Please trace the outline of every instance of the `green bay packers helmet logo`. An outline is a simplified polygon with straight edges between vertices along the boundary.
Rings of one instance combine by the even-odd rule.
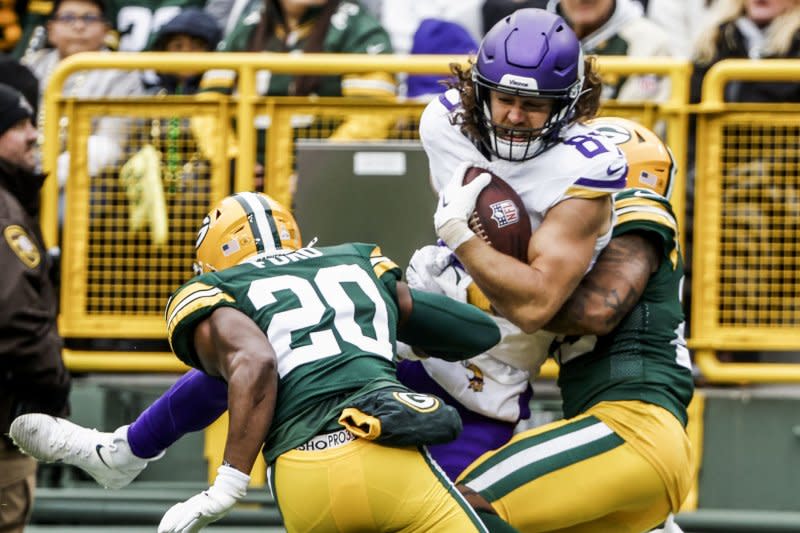
[[[631,132],[625,128],[615,123],[609,122],[602,122],[602,119],[598,119],[599,125],[595,127],[595,130],[611,141],[614,145],[621,145],[629,142],[632,138]]]
[[[39,251],[33,241],[22,227],[15,225],[6,227],[3,233],[8,245],[25,265],[30,268],[35,268],[41,261],[41,256]]]
[[[427,413],[435,411],[439,408],[440,402],[438,398],[425,394],[419,393],[393,392],[394,398],[405,405],[421,413]]]

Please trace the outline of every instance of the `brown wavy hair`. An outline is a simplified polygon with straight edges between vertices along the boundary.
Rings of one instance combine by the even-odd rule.
[[[475,140],[480,139],[479,116],[480,112],[476,98],[474,83],[472,79],[472,71],[475,66],[475,60],[471,59],[467,68],[458,63],[450,63],[452,77],[446,84],[448,88],[454,88],[459,91],[462,108],[450,119],[454,125],[460,125],[462,133]],[[602,81],[596,69],[596,56],[585,56],[584,61],[584,76],[583,91],[575,106],[572,122],[583,122],[595,117],[599,109],[602,86]]]

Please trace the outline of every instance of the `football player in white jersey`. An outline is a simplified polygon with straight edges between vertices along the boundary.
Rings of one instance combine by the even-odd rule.
[[[429,160],[432,185],[442,196],[435,218],[437,234],[457,256],[496,312],[504,340],[492,350],[461,365],[440,364],[430,359],[400,368],[400,377],[413,387],[429,387],[433,382],[464,406],[465,433],[451,449],[457,452],[436,457],[447,473],[454,476],[483,451],[509,439],[519,418],[527,418],[528,374],[537,374],[556,335],[542,329],[573,291],[610,239],[613,225],[612,195],[625,188],[627,168],[624,156],[614,144],[583,123],[595,115],[599,106],[600,82],[591,60],[584,58],[578,40],[563,18],[540,9],[521,9],[497,23],[484,37],[476,60],[467,71],[453,67],[459,83],[425,108],[420,124],[420,135]],[[469,186],[461,187],[466,166],[484,167],[508,182],[523,200],[534,231],[526,263],[499,252],[475,236],[466,224],[481,188],[489,179],[476,178]],[[440,273],[450,254],[446,248],[427,247],[412,259],[408,279],[423,286]],[[466,290],[469,280],[462,278],[461,290]]]
[[[434,222],[438,236],[455,252],[498,313],[527,333],[539,331],[563,304],[609,240],[613,224],[612,195],[626,187],[626,160],[618,148],[581,122],[593,117],[599,106],[598,84],[591,61],[584,60],[577,37],[561,17],[540,9],[521,9],[497,23],[484,37],[475,63],[461,78],[461,83],[425,108],[419,130],[430,164],[432,181],[441,198]],[[480,191],[488,182],[488,176],[476,178],[469,186],[463,186],[464,164],[485,166],[510,184],[523,199],[534,230],[527,264],[501,253],[474,235],[466,223]]]
[[[559,380],[565,419],[516,434],[506,446],[482,455],[458,477],[476,508],[495,511],[518,530],[532,532],[640,532],[652,527],[680,508],[693,479],[691,452],[685,427],[693,389],[691,364],[683,335],[683,316],[680,299],[683,271],[677,239],[677,225],[668,201],[675,166],[670,153],[654,133],[629,120],[604,118],[591,121],[593,128],[622,147],[629,165],[629,188],[615,195],[616,219],[613,238],[593,268],[546,327],[560,332],[547,351],[561,364]],[[490,423],[477,424],[463,415],[465,429],[459,437],[460,450],[448,443],[431,450],[439,462],[452,462],[465,450],[472,452],[488,439],[484,433],[492,428]],[[472,279],[456,265],[449,265],[435,279],[427,278],[428,286],[438,284],[441,291],[465,298],[470,291],[456,289],[454,279],[464,288]],[[492,372],[481,372],[481,381],[489,384],[479,394],[471,390],[452,395],[447,401],[474,402],[484,391],[500,396],[508,371],[491,381]],[[405,361],[400,376],[415,376],[418,380],[403,379],[413,389],[425,392],[438,391],[420,378],[420,362]],[[450,364],[450,374],[463,376],[476,370]],[[679,532],[679,528],[670,518],[662,531]]]

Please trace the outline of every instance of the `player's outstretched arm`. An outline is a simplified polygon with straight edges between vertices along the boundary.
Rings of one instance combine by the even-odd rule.
[[[169,509],[159,525],[158,533],[185,533],[194,532],[226,515],[239,499],[245,496],[251,470],[272,421],[277,393],[277,364],[274,352],[265,335],[251,319],[235,309],[224,307],[214,311],[209,318],[199,324],[194,333],[195,350],[204,369],[208,374],[221,376],[228,382],[228,401],[230,420],[223,465],[219,467],[215,481],[209,489]]]
[[[397,339],[421,350],[428,355],[451,361],[462,360],[482,353],[500,342],[500,331],[493,319],[475,306],[460,302],[443,295],[410,289],[404,282],[397,282],[397,295],[400,312],[400,319]]]
[[[659,265],[659,256],[654,244],[641,234],[630,233],[613,238],[601,254],[593,268],[583,279],[578,287],[546,326],[548,330],[571,335],[584,334],[604,335],[610,333],[630,311],[639,300],[652,273],[656,271]]]

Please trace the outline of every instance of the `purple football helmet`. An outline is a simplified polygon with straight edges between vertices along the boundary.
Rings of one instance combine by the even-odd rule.
[[[582,93],[584,74],[583,56],[578,38],[560,16],[541,9],[527,8],[518,10],[495,24],[483,39],[472,73],[478,110],[478,127],[481,133],[481,143],[498,158],[516,161],[531,159],[557,142],[559,132],[572,118],[575,106]],[[537,129],[504,127],[493,122],[490,109],[490,94],[492,90],[514,95],[552,99],[552,109],[543,127]]]

